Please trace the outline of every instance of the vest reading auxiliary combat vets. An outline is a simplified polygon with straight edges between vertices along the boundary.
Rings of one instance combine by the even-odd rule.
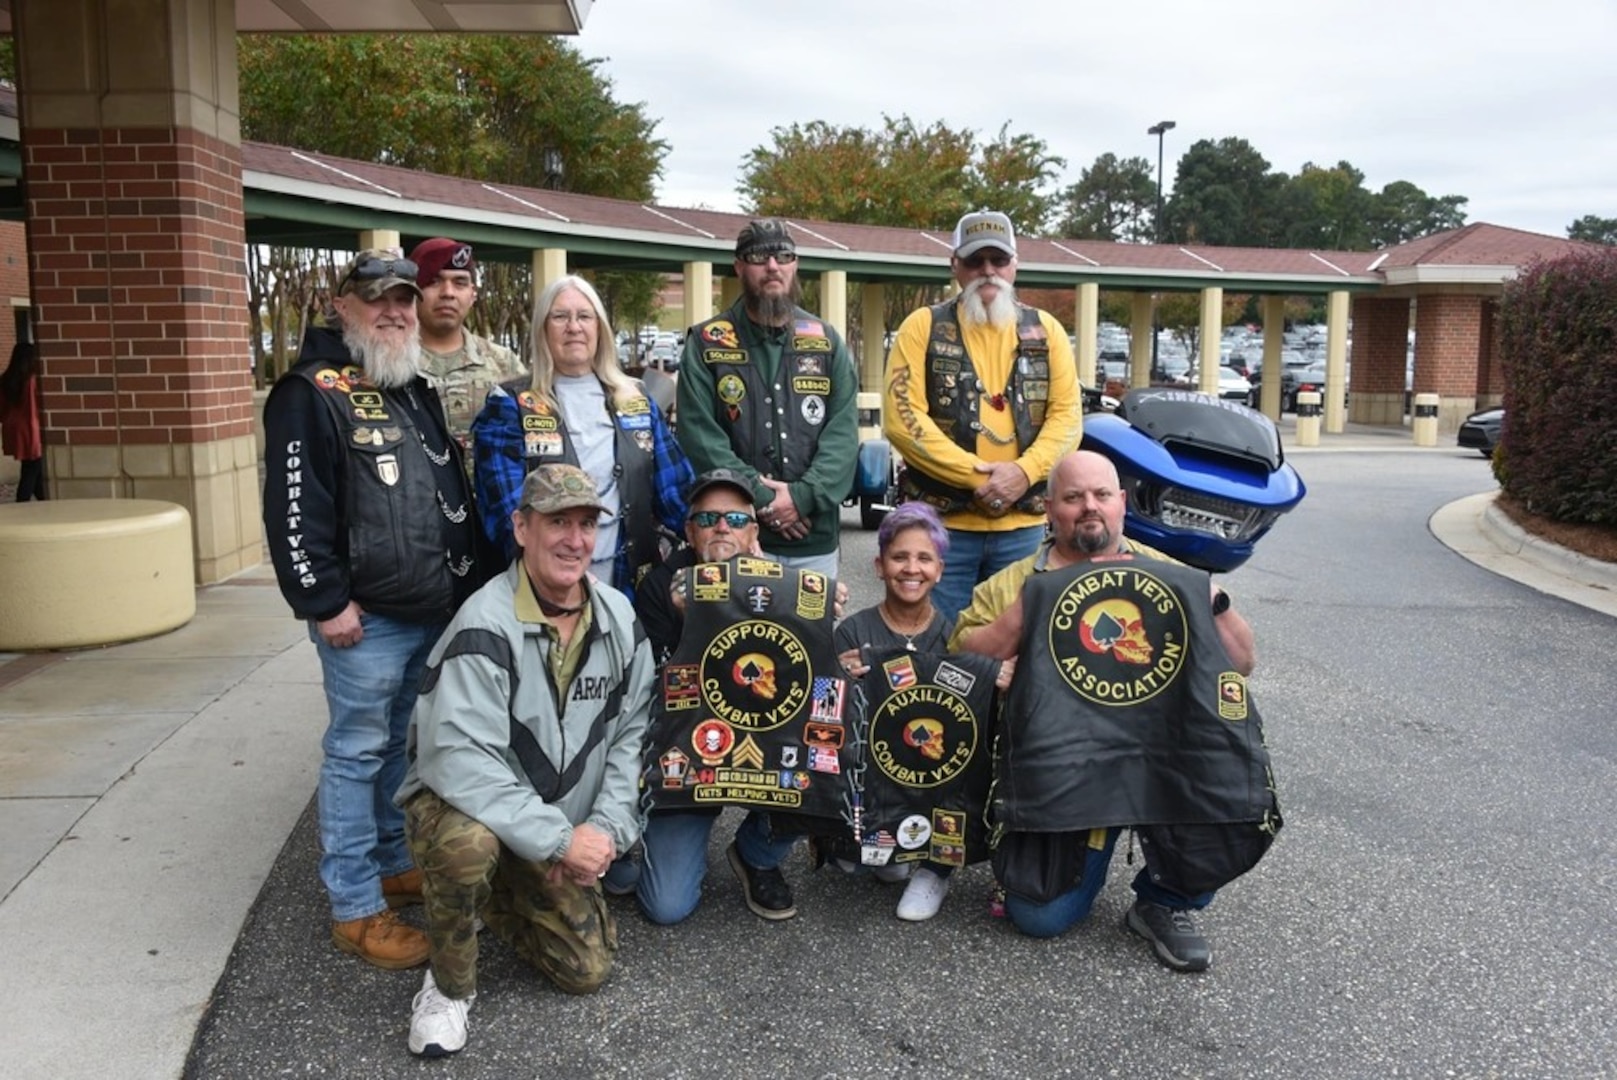
[[[1060,833],[1110,826],[1136,826],[1161,859],[1174,880],[1212,889],[1255,865],[1281,824],[1261,720],[1243,676],[1232,668],[1212,615],[1206,574],[1182,565],[1124,557],[1035,574],[1022,591],[1024,621],[1015,678],[1002,713],[990,812],[998,832]],[[1228,865],[1188,868],[1180,864],[1208,859],[1207,846],[1219,848],[1210,861]]]
[[[848,683],[840,677],[832,640],[834,579],[820,573],[786,568],[771,560],[740,556],[729,561],[695,565],[686,577],[684,627],[678,646],[663,668],[645,751],[644,788],[650,809],[679,809],[724,804],[758,807],[812,817],[852,821],[850,713],[846,709]]]
[[[987,836],[983,813],[989,791],[994,734],[993,707],[999,660],[975,654],[940,655],[894,648],[872,655],[870,668],[857,688],[856,703],[864,707],[856,742],[858,807],[855,837],[863,864],[877,865],[926,859],[942,865],[961,866],[987,858]]]

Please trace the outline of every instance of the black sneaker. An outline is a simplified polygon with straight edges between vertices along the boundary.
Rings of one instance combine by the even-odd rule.
[[[1206,970],[1210,966],[1211,952],[1208,941],[1197,932],[1190,911],[1171,908],[1137,899],[1126,915],[1126,926],[1133,932],[1151,943],[1157,957],[1162,964],[1178,971],[1197,972]]]
[[[790,888],[778,869],[759,869],[747,865],[740,856],[736,845],[733,841],[728,850],[728,861],[743,885],[746,904],[753,913],[763,919],[777,921],[792,918],[797,914]]]

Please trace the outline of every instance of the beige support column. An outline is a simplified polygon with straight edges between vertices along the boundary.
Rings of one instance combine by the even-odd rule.
[[[1264,295],[1262,302],[1264,333],[1260,406],[1263,413],[1278,422],[1283,411],[1282,390],[1285,297],[1277,295]]]
[[[820,278],[821,308],[819,313],[824,322],[832,326],[845,337],[847,332],[847,271],[837,270],[830,270],[823,273]]]
[[[684,264],[684,327],[692,327],[711,318],[713,314],[713,264],[709,261],[692,261]]]
[[[1345,425],[1347,329],[1349,313],[1349,294],[1342,289],[1328,294],[1327,306],[1326,388],[1323,406],[1323,422],[1325,432],[1331,434],[1343,433]]]
[[[879,282],[868,282],[861,285],[861,337],[859,348],[860,390],[879,392],[885,387],[885,285]]]
[[[357,250],[367,250],[396,251],[402,254],[401,235],[398,230],[388,229],[375,229],[371,230],[361,230],[357,235]]]
[[[1200,346],[1198,390],[1217,396],[1218,390],[1222,325],[1222,287],[1208,286],[1201,291]]]
[[[1077,286],[1075,301],[1076,324],[1074,329],[1078,382],[1092,387],[1102,385],[1097,380],[1098,282],[1082,282]]]
[[[1130,384],[1133,388],[1150,386],[1151,376],[1151,337],[1153,332],[1154,294],[1137,292],[1132,295],[1131,304]]]
[[[731,276],[725,276],[720,279],[720,300],[722,308],[727,309],[739,300],[742,294],[741,282],[738,278]]]
[[[553,282],[567,275],[566,249],[558,248],[541,248],[531,252],[532,292],[530,303],[536,301],[539,295]]]

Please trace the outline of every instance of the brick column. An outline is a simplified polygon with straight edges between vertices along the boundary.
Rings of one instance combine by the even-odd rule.
[[[1505,376],[1498,344],[1497,323],[1500,305],[1498,300],[1490,299],[1483,302],[1480,330],[1479,363],[1477,386],[1477,408],[1483,408],[1503,402],[1505,387]]]
[[[1350,419],[1357,423],[1402,426],[1404,413],[1405,370],[1409,321],[1409,300],[1405,298],[1384,298],[1361,296],[1354,299],[1352,305],[1353,334],[1349,396]]]
[[[186,506],[192,517],[198,582],[215,581],[261,561],[262,544],[244,274],[245,256],[236,82],[233,0],[145,0],[119,5],[20,0],[15,6],[30,257],[42,358],[47,464],[55,498],[158,498]]]
[[[1439,432],[1454,433],[1466,416],[1476,408],[1485,298],[1479,295],[1422,293],[1416,300],[1416,367],[1418,392],[1436,392],[1439,396]]]

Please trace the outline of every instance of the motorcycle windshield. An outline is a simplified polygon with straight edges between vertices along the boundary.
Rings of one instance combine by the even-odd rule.
[[[1266,472],[1278,471],[1284,460],[1278,430],[1268,418],[1248,407],[1195,392],[1153,388],[1131,390],[1123,398],[1116,414],[1167,447],[1180,444],[1247,461]]]

